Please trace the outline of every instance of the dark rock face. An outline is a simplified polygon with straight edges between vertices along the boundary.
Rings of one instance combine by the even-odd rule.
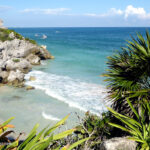
[[[104,141],[101,145],[101,146],[100,150],[136,150],[137,143],[134,141],[128,139],[128,137],[123,137],[121,138],[114,138]]]

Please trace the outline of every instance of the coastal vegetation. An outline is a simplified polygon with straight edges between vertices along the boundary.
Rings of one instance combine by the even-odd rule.
[[[110,94],[110,98],[114,100],[113,107],[116,110],[121,113],[126,113],[129,115],[134,115],[131,110],[131,109],[127,103],[127,98],[131,98],[130,99],[135,108],[138,109],[144,99],[149,100],[150,82],[150,35],[148,31],[146,33],[146,39],[142,36],[143,35],[137,34],[137,39],[136,39],[132,37],[132,41],[127,41],[127,43],[126,47],[123,47],[121,52],[119,52],[113,56],[108,57],[108,63],[107,63],[109,68],[107,72],[104,76],[105,76],[107,77],[106,82],[107,80],[109,84],[108,86],[110,90],[109,92]]]
[[[10,41],[14,39],[14,37],[17,39],[21,40],[25,40],[28,41],[33,44],[37,44],[35,40],[32,40],[28,38],[24,38],[21,34],[18,33],[13,30],[9,29],[4,29],[6,28],[2,29],[4,28],[0,28],[0,41],[4,42],[5,41]]]
[[[117,137],[122,137],[126,136],[128,140],[131,140],[136,142],[137,149],[144,150],[150,150],[150,104],[149,100],[150,86],[150,35],[148,31],[146,33],[146,38],[139,34],[137,34],[137,39],[132,37],[132,41],[127,41],[127,45],[121,49],[118,53],[112,56],[108,57],[108,70],[104,75],[106,78],[105,82],[108,82],[109,98],[113,103],[112,108],[108,108],[108,112],[101,114],[101,117],[89,113],[88,111],[83,119],[78,116],[80,123],[75,128],[65,131],[56,134],[54,131],[61,127],[65,123],[69,116],[69,115],[57,123],[52,127],[47,127],[38,133],[37,130],[39,125],[37,124],[29,134],[28,137],[21,141],[19,139],[20,136],[12,141],[8,137],[10,133],[13,133],[13,130],[6,130],[10,128],[14,128],[14,126],[9,124],[13,118],[11,118],[2,124],[0,126],[0,141],[2,141],[9,144],[0,145],[0,150],[42,150],[46,149],[57,150],[72,150],[70,149],[79,150],[95,150],[100,149],[104,142],[112,138]],[[12,41],[11,37],[15,36],[22,40],[23,38],[22,36],[14,32],[6,29],[1,29],[0,32],[1,41]],[[28,60],[35,57],[35,53],[39,58],[45,58],[46,52],[42,49],[41,53],[41,47],[36,47],[33,52],[24,57]],[[18,68],[18,64],[22,62],[22,59],[16,57],[11,59]],[[124,150],[123,148],[117,147],[116,150]],[[30,41],[31,44],[36,44],[32,41]],[[15,35],[9,35],[13,32]],[[9,69],[8,65],[5,69]],[[28,61],[32,64],[33,62]],[[2,70],[3,72],[7,70]]]
[[[0,134],[1,134],[0,138],[0,142],[8,143],[6,145],[4,144],[0,146],[0,149],[3,150],[43,150],[47,148],[48,149],[52,149],[55,140],[56,141],[57,141],[73,133],[76,129],[72,129],[64,131],[60,133],[56,134],[53,133],[56,129],[63,125],[68,118],[69,116],[68,114],[67,116],[53,126],[51,127],[47,127],[42,130],[38,133],[37,130],[39,126],[39,124],[36,124],[24,141],[23,140],[20,144],[19,142],[19,138],[21,135],[21,134],[13,141],[11,141],[6,137],[14,131],[10,130],[12,131],[7,131],[8,128],[14,128],[14,126],[7,123],[14,119],[13,117],[9,119],[0,126]],[[62,147],[59,144],[58,147],[54,149],[56,150],[60,149],[65,150],[71,150],[80,144],[81,144],[87,140],[89,139],[87,138],[86,138],[76,142],[71,145],[69,144]]]

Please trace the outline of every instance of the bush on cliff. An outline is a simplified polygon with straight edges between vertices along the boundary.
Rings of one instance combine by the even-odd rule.
[[[13,33],[14,37],[17,39],[23,40],[24,38],[21,34],[18,33],[13,30],[8,29],[4,29],[0,28],[0,41],[4,42],[5,41],[10,41],[14,39],[13,37],[10,37],[10,34]],[[33,44],[37,44],[35,40],[32,40],[28,38],[25,38],[25,40],[28,41]]]

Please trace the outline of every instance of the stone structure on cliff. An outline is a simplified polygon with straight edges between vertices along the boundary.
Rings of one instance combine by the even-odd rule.
[[[4,28],[3,29],[5,28],[3,24],[3,22],[0,18],[0,28]]]

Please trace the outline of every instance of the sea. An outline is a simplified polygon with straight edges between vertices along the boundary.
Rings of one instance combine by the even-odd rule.
[[[32,70],[25,76],[26,82],[25,84],[35,87],[35,90],[26,91],[25,88],[17,88],[5,86],[6,87],[0,87],[0,121],[2,122],[13,116],[15,118],[12,122],[16,127],[18,132],[29,132],[36,123],[39,123],[41,128],[42,128],[48,125],[52,125],[67,115],[70,114],[70,115],[65,128],[71,128],[81,121],[87,111],[95,115],[100,116],[103,112],[107,111],[106,106],[110,106],[110,100],[108,99],[107,88],[108,83],[104,82],[105,78],[101,75],[108,69],[107,62],[107,57],[111,56],[121,50],[126,44],[127,40],[131,40],[131,36],[136,37],[137,32],[145,36],[145,31],[150,29],[142,27],[138,28],[130,27],[131,28],[120,27],[122,28],[116,27],[108,28],[104,27],[86,28],[61,28],[57,27],[53,28],[10,28],[24,36],[34,40],[40,45],[45,45],[49,51],[56,59],[50,60],[42,61],[40,66],[34,66]],[[34,81],[29,81],[30,76],[33,76],[37,79]]]

